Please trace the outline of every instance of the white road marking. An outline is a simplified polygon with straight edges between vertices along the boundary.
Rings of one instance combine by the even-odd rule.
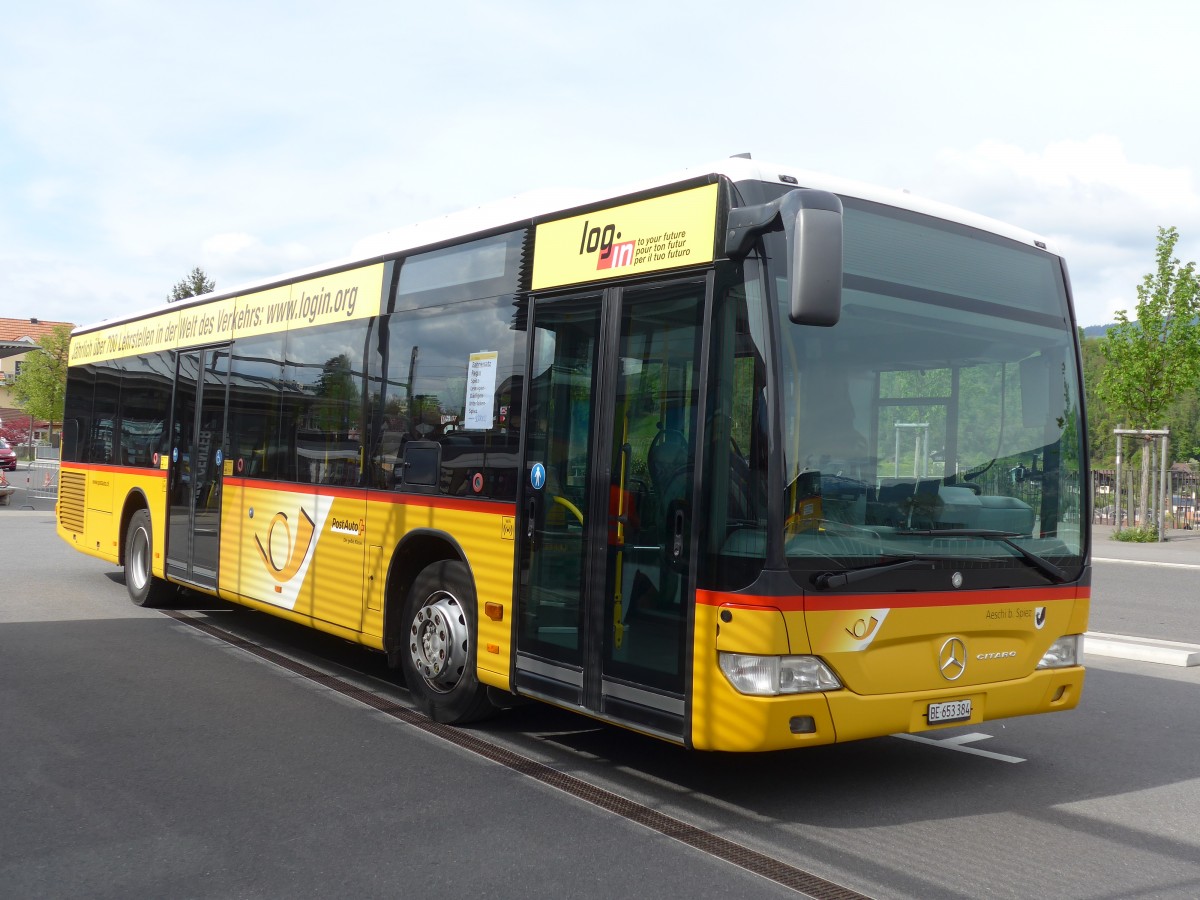
[[[993,737],[985,733],[970,733],[958,735],[942,739],[938,739],[912,734],[899,733],[891,735],[894,737],[988,758],[1007,763],[1021,763],[1027,761],[1021,758],[964,745]]]
[[[1154,561],[1093,557],[1091,562],[1117,563],[1133,565],[1152,566],[1188,569],[1200,569],[1200,564],[1194,564],[1163,562]]]

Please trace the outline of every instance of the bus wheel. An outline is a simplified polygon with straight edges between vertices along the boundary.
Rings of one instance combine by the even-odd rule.
[[[405,645],[400,655],[406,683],[422,710],[435,721],[451,724],[463,723],[482,718],[494,710],[485,690],[476,677],[476,593],[466,564],[456,560],[444,560],[426,566],[416,578],[406,598],[403,615]]]
[[[172,591],[170,584],[153,576],[151,562],[153,554],[152,528],[149,512],[143,508],[132,515],[125,537],[124,562],[125,582],[130,598],[136,605],[144,607],[156,607],[166,603]]]

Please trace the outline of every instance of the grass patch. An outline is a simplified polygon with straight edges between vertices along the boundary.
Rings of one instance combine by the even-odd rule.
[[[1111,535],[1112,539],[1117,541],[1142,543],[1157,542],[1159,538],[1157,527],[1152,525],[1148,525],[1132,528],[1128,528],[1117,531]]]

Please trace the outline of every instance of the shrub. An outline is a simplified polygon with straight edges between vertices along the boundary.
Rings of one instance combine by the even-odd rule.
[[[1127,528],[1113,533],[1111,537],[1115,540],[1127,542],[1137,542],[1142,543],[1158,541],[1158,531],[1156,526],[1152,525],[1146,525],[1133,528]]]

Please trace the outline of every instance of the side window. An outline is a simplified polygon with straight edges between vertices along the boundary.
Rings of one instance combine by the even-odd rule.
[[[231,353],[229,447],[235,473],[241,477],[279,479],[286,477],[286,451],[280,447],[279,425],[283,371],[283,335],[276,334],[239,340],[233,345]]]
[[[166,451],[166,432],[172,393],[172,360],[169,351],[141,355],[123,360],[122,390],[120,396],[120,464],[128,466],[149,467],[154,465],[154,454]]]
[[[62,461],[67,462],[86,462],[86,443],[90,434],[96,374],[95,365],[76,366],[69,370],[66,394],[67,401],[64,410],[62,448]]]
[[[718,292],[712,330],[709,399],[704,438],[706,442],[706,472],[703,484],[706,494],[707,514],[702,521],[700,574],[702,586],[729,591],[750,585],[760,573],[766,554],[768,439],[768,416],[762,299],[752,279]]]
[[[117,440],[117,417],[121,387],[121,374],[115,363],[110,362],[97,366],[92,422],[85,450],[85,461],[106,464],[117,462],[114,452]]]
[[[521,397],[525,334],[518,326],[513,296],[509,295],[394,313],[387,323],[386,371],[371,380],[371,405],[378,423],[371,453],[371,485],[389,488],[402,486],[406,447],[416,441],[428,457],[430,445],[436,443],[439,469],[436,488],[439,493],[462,496],[514,499],[516,492]]]
[[[358,485],[360,478],[360,449],[362,433],[363,346],[368,331],[360,321],[343,325],[311,328],[288,332],[284,365],[281,420],[281,444],[287,455],[288,480],[314,484]]]

